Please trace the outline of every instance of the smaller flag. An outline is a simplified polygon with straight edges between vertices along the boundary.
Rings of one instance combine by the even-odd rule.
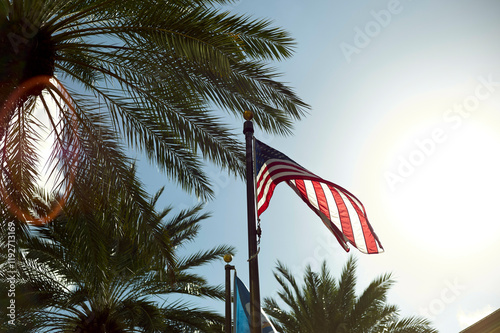
[[[241,280],[240,280],[235,273],[234,279],[234,283],[235,317],[235,333],[250,333],[249,317],[250,319],[250,294],[247,288]],[[274,327],[271,323],[269,319],[261,308],[261,319],[262,333],[277,333]]]
[[[355,196],[342,187],[319,177],[304,168],[280,152],[255,139],[256,185],[256,196],[258,217],[268,208],[275,186],[284,180],[299,196],[321,219],[326,226],[334,235],[345,250],[349,252],[348,242],[364,253],[373,254],[383,252],[383,248],[378,238],[370,225],[363,205]]]

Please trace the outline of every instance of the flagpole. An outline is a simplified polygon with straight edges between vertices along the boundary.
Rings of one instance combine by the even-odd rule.
[[[226,277],[225,294],[225,329],[225,333],[232,333],[231,326],[231,280],[230,276],[231,270],[235,268],[235,267],[229,264],[232,260],[232,256],[230,254],[226,254],[223,258],[226,263],[225,268]]]
[[[260,291],[259,282],[257,247],[256,207],[255,200],[254,164],[253,153],[253,134],[254,132],[252,120],[254,114],[250,111],[245,111],[244,116],[245,120],[243,132],[245,134],[246,148],[246,171],[247,193],[247,206],[248,228],[249,269],[250,287],[250,316],[249,320],[251,333],[261,333]]]

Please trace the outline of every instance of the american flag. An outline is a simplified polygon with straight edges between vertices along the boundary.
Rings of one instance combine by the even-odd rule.
[[[275,187],[284,180],[320,218],[326,226],[335,236],[345,250],[349,251],[348,241],[362,253],[373,254],[383,252],[383,248],[378,238],[370,225],[363,205],[354,195],[340,186],[325,180],[310,172],[280,152],[255,139],[257,212],[259,217],[267,209]]]

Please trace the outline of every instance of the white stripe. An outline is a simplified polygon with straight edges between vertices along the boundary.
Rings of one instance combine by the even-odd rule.
[[[349,196],[339,191],[337,191],[343,200],[349,215],[351,226],[356,247],[361,252],[368,253],[363,231],[360,220],[355,208],[349,200]],[[348,240],[343,232],[339,215],[338,207],[330,188],[326,184],[319,182],[323,190],[329,207],[330,215],[330,220],[341,232],[341,234],[347,243]],[[328,216],[326,216],[320,211],[317,197],[312,181],[304,180],[308,200],[312,206],[313,211],[316,210],[316,212],[320,217],[322,221],[331,232],[335,234],[327,220]],[[295,180],[288,181],[290,187],[300,196],[302,195],[298,188]],[[383,253],[383,250],[379,247],[376,241],[378,251]]]
[[[328,220],[331,216],[327,216],[321,212],[319,205],[317,193],[316,192],[312,181],[308,180],[304,180],[305,187],[309,202],[315,207],[317,213],[326,227],[333,233],[335,234],[334,229],[333,231],[329,221]],[[339,230],[343,230],[340,227]]]
[[[354,240],[357,248],[362,252],[367,253],[366,243],[365,240],[361,224],[357,213],[355,209],[351,203],[346,195],[340,191],[338,191],[344,202],[348,211],[351,223],[353,234]]]
[[[295,171],[290,171],[288,172],[280,172],[268,178],[269,179],[265,182],[261,182],[261,184],[258,188],[257,191],[257,196],[261,193],[263,194],[261,198],[258,202],[258,208],[260,208],[265,202],[272,183],[277,183],[281,181],[283,177],[290,176],[296,176],[300,178]]]
[[[290,163],[288,162],[284,162],[278,159],[270,159],[263,164],[256,178],[258,180],[266,177],[273,171],[277,169],[284,168],[295,170],[297,176],[307,176],[320,178],[314,174],[295,164],[294,163],[283,165],[283,163]],[[268,166],[276,162],[276,164],[268,168]]]
[[[330,215],[330,221],[341,231],[343,230],[340,221],[339,213],[338,209],[337,204],[331,191],[327,184],[320,182],[320,184],[325,194],[326,200],[327,202]]]
[[[268,185],[267,183],[274,181],[275,182],[279,182],[281,177],[288,176],[295,176],[295,178],[309,177],[315,175],[305,172],[301,171],[300,169],[288,168],[286,170],[280,171],[279,170],[286,169],[280,165],[275,165],[270,168],[258,178],[257,177],[257,182],[261,181],[258,187],[258,191],[263,187]],[[277,170],[279,172],[270,175]]]
[[[313,207],[313,210],[320,218],[323,223],[327,228],[329,230],[335,235],[337,235],[336,231],[332,228],[332,223],[330,223],[329,217],[322,213],[319,208],[319,204],[318,206],[317,204],[315,210]],[[289,182],[288,180],[288,185],[296,192],[299,197],[302,197],[302,193],[298,190],[297,185],[295,180],[290,180]],[[346,243],[347,239],[343,233],[341,232],[341,228],[337,228],[340,232],[339,238],[340,237],[342,237],[343,241]],[[312,185],[312,181],[308,181],[306,182],[311,182]],[[316,203],[317,201],[317,195],[316,197]],[[334,207],[336,207],[336,204],[334,204]],[[307,186],[306,184],[306,188],[307,190]],[[346,244],[344,245],[347,246]]]
[[[313,185],[311,181],[309,180],[303,180],[305,186],[306,194],[307,194],[308,200],[312,206],[316,208],[315,209],[319,211],[319,207],[316,193]]]
[[[318,182],[322,187],[328,206],[330,216],[329,217],[330,221],[343,233],[342,225],[340,220],[338,207],[334,197],[328,185],[322,182],[321,178],[297,165],[292,162],[279,159],[271,159],[266,161],[262,166],[256,180],[262,180],[256,191],[257,195],[261,194],[261,198],[257,204],[257,209],[260,209],[268,199],[269,191],[272,184],[281,182],[283,177],[293,176],[299,179],[303,177],[311,177],[318,178]],[[338,190],[337,192],[343,200],[349,215],[354,241],[359,251],[366,253],[368,252],[361,222],[357,213],[356,209],[350,201],[350,197],[354,202],[362,210],[361,203],[356,199]],[[306,192],[308,200],[311,205],[320,215],[323,215],[319,208],[318,199],[311,180],[303,180],[305,185]],[[300,191],[298,191],[295,180],[290,180],[289,183],[300,196]],[[374,241],[379,252],[383,252],[376,240]],[[331,230],[331,227],[322,219],[323,223]],[[280,169],[286,168],[288,171],[279,172]],[[277,163],[269,168],[268,167],[271,163]],[[270,174],[278,170],[271,178]]]
[[[269,168],[265,172],[261,171],[269,164],[265,163],[259,173],[257,180],[266,179],[267,177],[267,181],[262,181],[258,187],[256,192],[257,196],[261,193],[263,194],[257,205],[258,210],[266,201],[270,187],[273,182],[277,183],[282,180],[280,178],[287,176],[296,176],[299,178],[303,176],[310,176],[317,177],[317,176],[309,172],[304,171],[303,169],[295,166],[285,166],[285,167],[293,169],[285,172],[278,172],[272,176],[268,176],[274,171],[284,168],[284,166],[280,164],[275,165]],[[279,160],[269,160],[272,161],[281,161]]]

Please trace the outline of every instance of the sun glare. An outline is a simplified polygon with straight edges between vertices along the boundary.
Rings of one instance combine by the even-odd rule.
[[[497,237],[500,226],[496,217],[496,211],[499,199],[500,178],[497,173],[500,168],[500,158],[494,153],[500,145],[500,136],[486,127],[472,123],[448,139],[451,141],[439,151],[429,158],[427,168],[423,165],[407,183],[399,189],[392,198],[394,204],[392,208],[414,242],[428,246],[447,253],[477,252],[490,245]]]
[[[497,243],[500,230],[496,209],[500,200],[500,157],[497,153],[500,143],[500,118],[497,114],[493,98],[480,102],[469,115],[447,122],[446,116],[459,116],[458,112],[446,114],[458,101],[468,101],[461,95],[434,94],[430,96],[420,96],[419,102],[408,103],[407,108],[401,107],[373,132],[373,139],[367,145],[358,165],[357,175],[361,175],[357,185],[369,194],[365,200],[375,219],[385,221],[386,233],[397,233],[405,246],[416,248],[424,248],[432,253],[448,256],[468,255],[490,249]],[[379,235],[383,244],[383,236]]]

